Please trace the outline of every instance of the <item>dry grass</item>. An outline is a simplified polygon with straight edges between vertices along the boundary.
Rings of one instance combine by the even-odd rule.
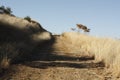
[[[58,51],[62,53],[62,52],[68,54],[72,53],[70,54],[74,53],[75,55],[82,56],[90,56],[94,55],[90,53],[90,48],[91,50],[90,46],[92,45],[89,44],[91,40],[90,36],[86,36],[85,34],[82,34],[74,32],[69,32],[71,33],[64,33],[59,37],[58,38],[56,44],[54,45],[55,51]],[[89,37],[89,41],[88,39]]]
[[[62,53],[65,53],[69,55],[69,53],[74,53],[75,55],[82,56],[95,56],[95,61],[98,62],[104,62],[107,69],[109,69],[114,74],[116,75],[114,76],[120,76],[120,40],[118,40],[110,38],[102,38],[90,36],[85,34],[81,34],[76,32],[67,32],[63,33],[60,37],[58,37],[56,44],[55,43],[54,48],[56,52],[58,51]]]
[[[0,69],[3,69],[1,68],[5,69],[9,68],[9,66],[11,62],[11,60],[13,60],[17,55],[18,57],[18,49],[15,48],[16,44],[17,43],[3,43],[5,44],[1,44],[0,47]]]
[[[42,28],[40,24],[36,22],[28,22],[28,21],[21,18],[8,15],[4,14],[0,14],[0,35],[1,33],[0,38],[0,70],[1,68],[5,69],[8,68],[10,63],[12,62],[14,63],[18,63],[18,61],[24,61],[28,59],[28,57],[32,51],[36,46],[41,44],[45,41],[47,41],[51,39],[51,33],[47,32],[46,30]]]

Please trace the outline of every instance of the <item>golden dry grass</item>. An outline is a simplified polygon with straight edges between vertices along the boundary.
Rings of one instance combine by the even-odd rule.
[[[55,45],[54,44],[54,48],[56,52],[58,51],[62,53],[65,53],[69,55],[70,53],[74,53],[75,55],[82,56],[95,56],[95,61],[98,62],[104,62],[107,69],[107,70],[109,69],[114,74],[116,75],[114,76],[120,76],[120,40],[118,40],[110,38],[102,38],[90,36],[85,34],[81,34],[76,32],[66,32],[64,33],[59,37],[58,38]]]

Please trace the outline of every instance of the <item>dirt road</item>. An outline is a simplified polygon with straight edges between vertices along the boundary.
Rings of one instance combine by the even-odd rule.
[[[103,65],[100,63],[95,63],[93,59],[92,61],[92,58],[86,58],[70,57],[61,55],[57,56],[56,55],[52,56],[54,55],[50,55],[48,56],[52,58],[50,59],[39,60],[33,61],[29,61],[19,64],[15,64],[11,66],[9,70],[5,72],[5,74],[0,80],[118,80],[113,78],[108,74],[108,76],[105,72],[104,65]],[[45,55],[44,56],[45,58]]]

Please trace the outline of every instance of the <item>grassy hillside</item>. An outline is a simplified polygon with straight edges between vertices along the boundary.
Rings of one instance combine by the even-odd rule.
[[[94,57],[96,63],[100,63],[101,62],[105,64],[106,71],[112,73],[114,76],[119,77],[120,77],[120,40],[110,38],[98,37],[91,36],[86,34],[82,34],[78,32],[66,32],[60,35],[57,35],[55,38],[55,42],[53,41],[51,41],[53,36],[48,31],[43,29],[41,25],[35,21],[33,21],[31,22],[24,19],[13,16],[8,15],[4,14],[0,14],[0,72],[2,72],[1,69],[7,69],[12,61],[16,61],[16,59],[21,59],[25,58],[29,59],[28,56],[32,52],[34,53],[33,49],[37,47],[39,50],[38,45],[44,46],[43,50],[49,50],[47,51],[53,50],[49,53],[59,53],[62,55],[63,52],[65,55],[72,56],[90,57]],[[42,44],[44,41],[48,41],[52,42],[52,45],[50,45],[46,43]],[[49,57],[48,55],[47,57]],[[49,49],[46,49],[47,48]]]
[[[18,60],[19,62],[19,60],[23,60],[25,56],[26,60],[28,57],[26,56],[30,55],[30,54],[34,48],[38,45],[42,44],[43,42],[51,40],[52,35],[51,34],[51,33],[45,30],[39,23],[35,21],[30,22],[25,19],[13,16],[6,14],[0,14],[0,71],[1,73],[1,68],[6,69],[8,68],[10,63],[15,62]]]
[[[74,53],[74,55],[83,56],[93,57],[93,56],[95,57],[95,61],[98,62],[102,62],[104,63],[107,70],[111,72],[116,76],[120,76],[120,63],[119,65],[120,61],[120,40],[118,40],[110,38],[103,38],[90,36],[88,35],[75,32],[66,32],[61,35],[61,36],[57,38],[56,44],[54,46],[54,51],[57,52],[66,53],[66,55],[70,55],[70,53]]]

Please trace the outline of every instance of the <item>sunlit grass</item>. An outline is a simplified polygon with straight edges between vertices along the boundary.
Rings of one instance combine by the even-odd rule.
[[[105,67],[111,71],[118,76],[120,76],[119,73],[120,75],[120,40],[118,40],[110,38],[103,38],[90,36],[88,35],[75,32],[67,32],[63,33],[60,37],[58,37],[56,44],[54,46],[55,51],[58,51],[62,53],[66,53],[68,55],[71,53],[73,53],[78,56],[93,56],[95,57],[95,61],[97,62],[101,62],[105,63]]]

